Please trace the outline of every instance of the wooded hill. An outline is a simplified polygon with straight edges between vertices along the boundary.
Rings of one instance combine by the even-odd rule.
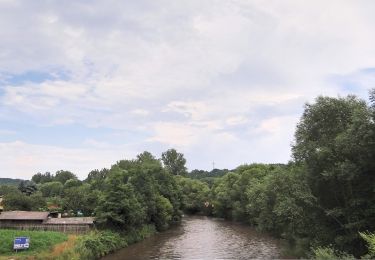
[[[15,186],[19,185],[19,183],[23,180],[19,179],[5,178],[0,178],[0,185],[15,185]]]

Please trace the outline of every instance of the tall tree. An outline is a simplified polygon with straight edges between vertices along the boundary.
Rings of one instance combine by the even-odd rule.
[[[374,132],[375,126],[371,110],[364,101],[352,96],[342,98],[317,97],[315,104],[307,104],[295,135],[296,139],[292,154],[297,162],[305,166],[308,182],[313,194],[318,200],[318,204],[324,217],[319,220],[321,225],[327,227],[326,242],[334,240],[336,244],[340,249],[358,253],[364,249],[357,231],[375,230],[375,195],[374,191],[375,179],[375,136]]]
[[[162,160],[165,167],[171,174],[176,175],[186,175],[187,171],[185,164],[186,164],[186,159],[185,159],[183,154],[182,153],[178,153],[175,149],[170,149],[163,153],[162,154]]]
[[[128,179],[126,171],[117,166],[113,166],[105,182],[105,189],[96,209],[97,222],[100,224],[105,225],[111,228],[122,229],[127,229],[141,225],[144,221],[146,217],[145,210],[142,206],[142,204],[139,199],[139,195],[135,191],[133,186],[127,182]]]
[[[72,179],[77,179],[77,176],[71,172],[70,171],[62,170],[60,170],[55,173],[54,181],[62,182],[60,183],[65,184],[66,181]]]

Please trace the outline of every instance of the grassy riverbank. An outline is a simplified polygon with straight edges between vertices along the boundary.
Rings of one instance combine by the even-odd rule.
[[[38,231],[7,230],[0,230],[0,259],[6,259],[11,256],[17,258],[21,258],[27,256],[37,256],[52,250],[55,245],[60,244],[68,240],[68,235],[61,233],[56,232]],[[13,250],[13,242],[15,237],[19,237],[21,236],[30,237],[30,248],[27,250],[20,251],[16,254]]]
[[[131,230],[125,233],[120,233],[107,230],[103,231],[93,231],[87,234],[78,236],[74,235],[68,235],[56,232],[34,231],[6,230],[0,230],[0,260],[9,259],[67,259],[71,260],[78,259],[96,259],[115,251],[142,240],[156,233],[156,228],[152,225],[145,225],[140,228]],[[14,238],[19,236],[25,236],[30,237],[30,249],[16,253],[13,250],[13,242]]]
[[[65,251],[62,255],[62,259],[97,259],[103,256],[125,247],[129,245],[140,241],[156,233],[155,226],[151,225],[145,225],[140,228],[131,230],[125,233],[120,233],[107,230],[105,231],[94,231],[86,235],[79,237],[75,246],[73,249]]]

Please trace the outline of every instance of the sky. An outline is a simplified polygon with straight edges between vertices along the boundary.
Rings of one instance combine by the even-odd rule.
[[[188,169],[212,169],[214,161],[215,167],[232,169],[243,163],[287,163],[290,159],[294,133],[306,102],[312,103],[318,95],[341,96],[353,94],[367,100],[368,90],[375,86],[375,1],[347,0],[285,0],[281,1],[239,0],[186,0],[112,1],[0,0],[0,177],[21,178],[28,179],[37,172],[55,172],[61,169],[72,171],[83,180],[92,169],[108,168],[118,160],[129,159],[146,150],[159,157],[163,151],[174,148],[185,155]]]

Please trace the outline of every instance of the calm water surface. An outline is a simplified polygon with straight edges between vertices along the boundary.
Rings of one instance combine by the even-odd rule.
[[[167,231],[158,234],[141,242],[134,244],[115,253],[102,258],[104,260],[117,260],[129,259],[133,260],[154,259],[249,259],[253,258],[266,259],[280,258],[280,253],[278,241],[266,235],[258,233],[252,228],[245,225],[207,217],[194,216],[184,218],[181,224]]]

